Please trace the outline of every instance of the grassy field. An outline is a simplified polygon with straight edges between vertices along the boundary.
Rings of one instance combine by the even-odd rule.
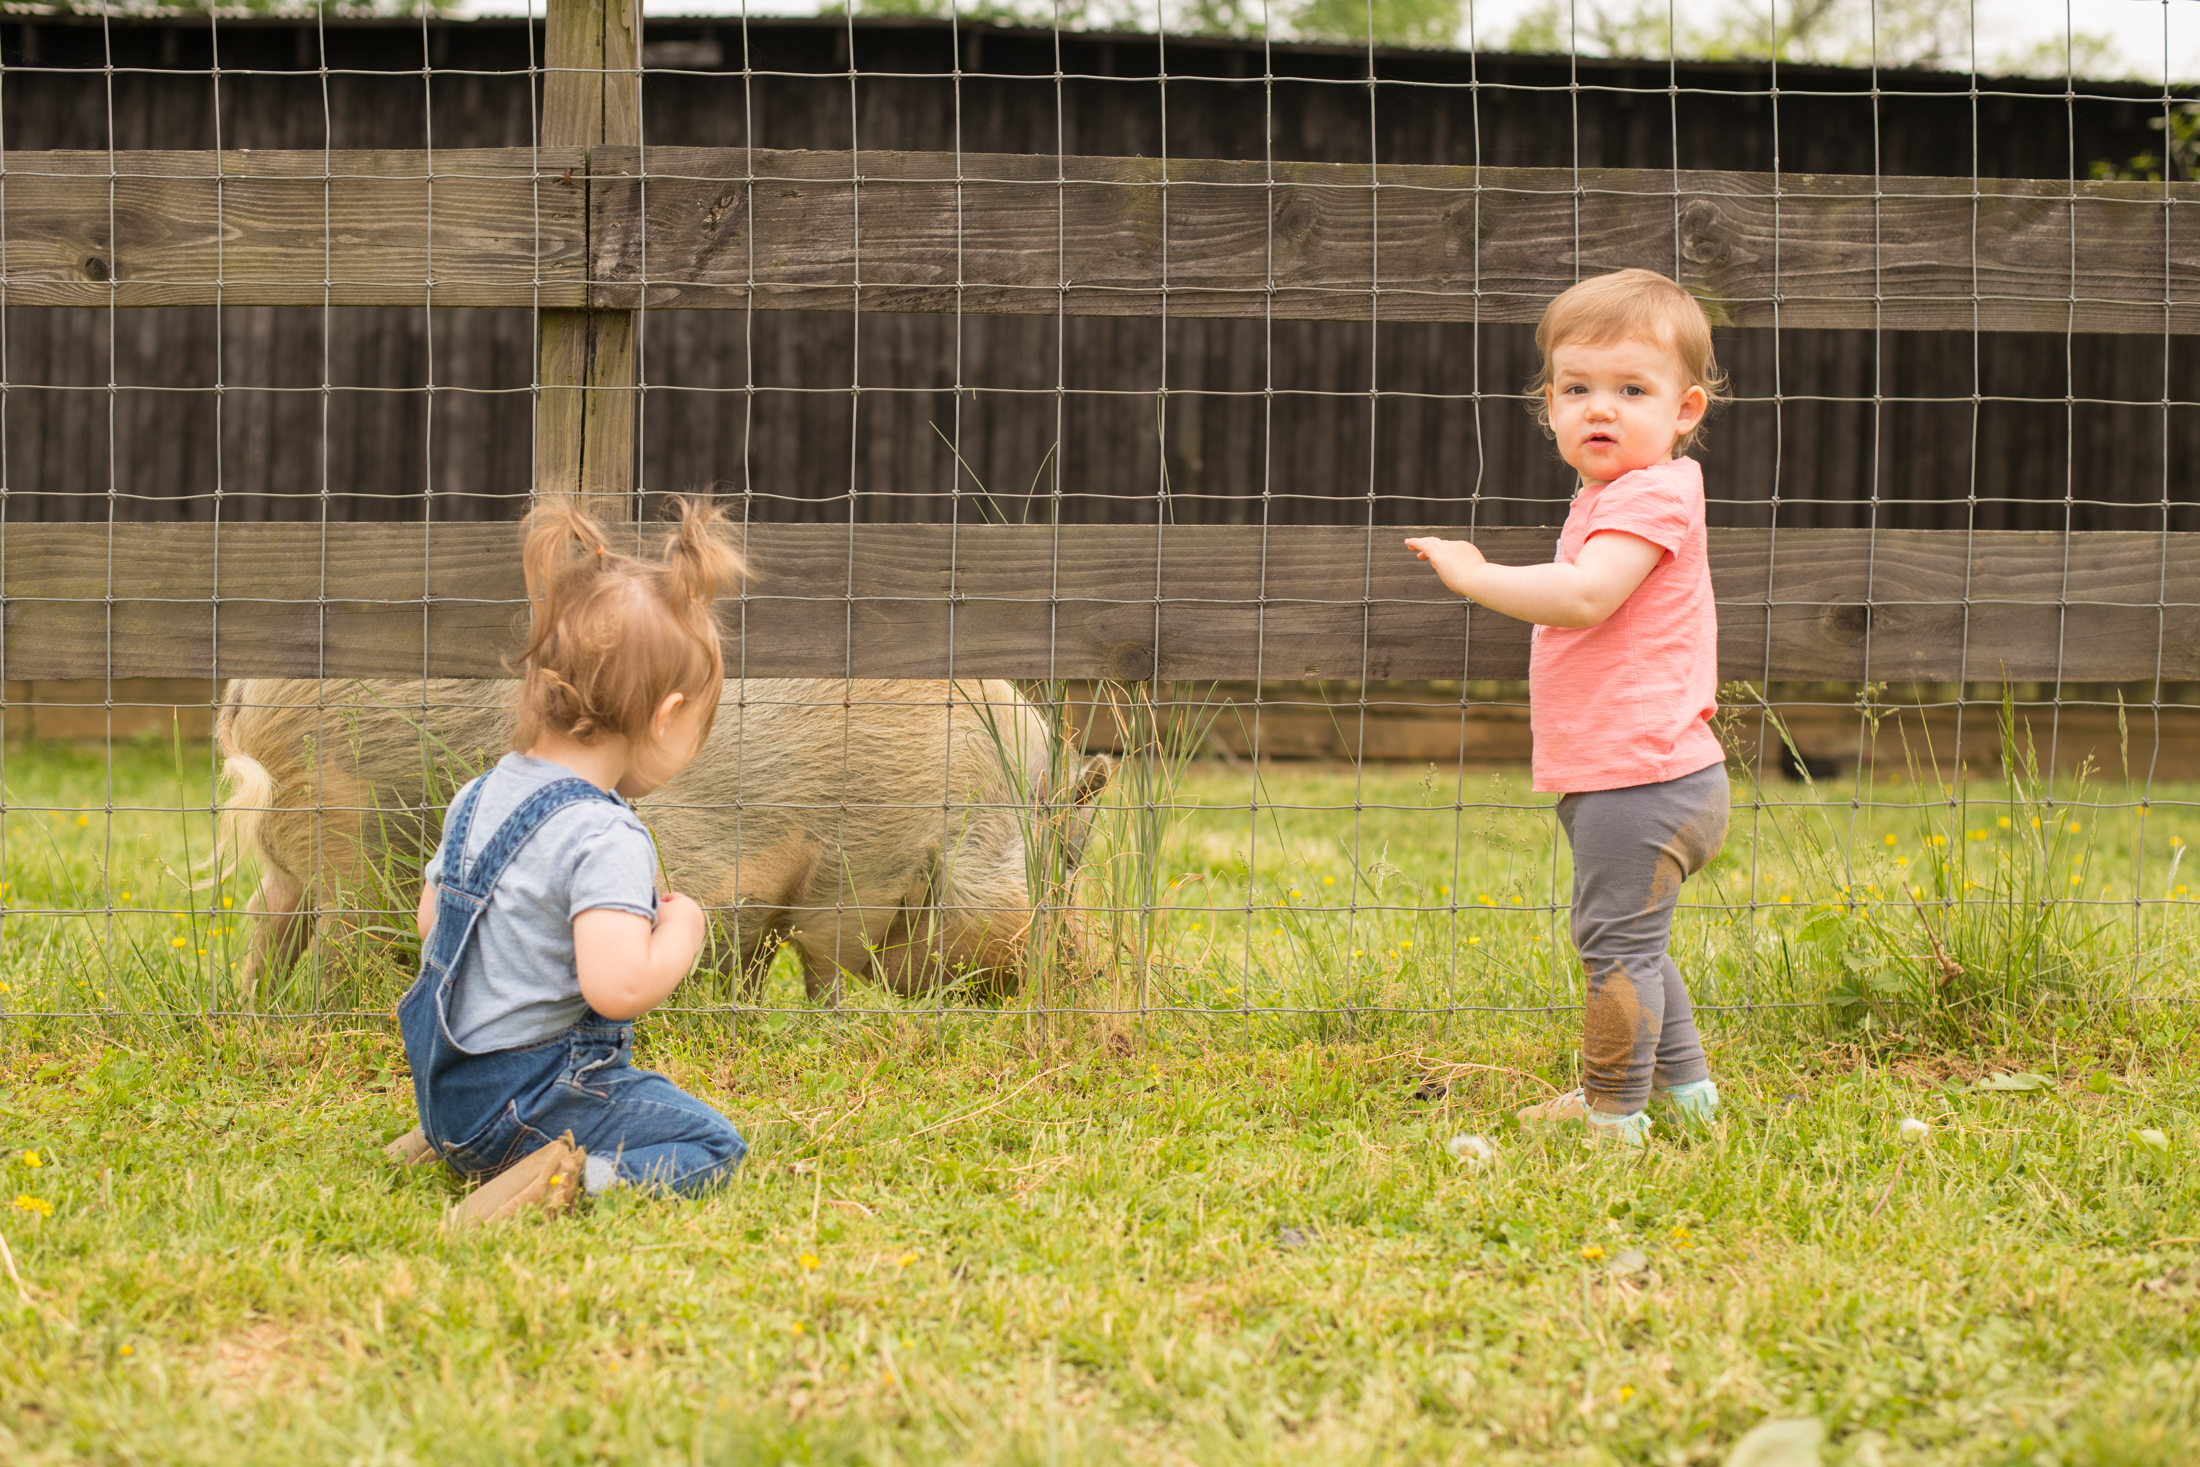
[[[378,1146],[412,1122],[401,1052],[379,1020],[164,1019],[222,1006],[240,922],[190,871],[210,838],[206,753],[143,747],[117,756],[9,751],[0,970],[1,1213],[0,1460],[162,1462],[1713,1462],[1767,1417],[1822,1422],[1828,1463],[2182,1463],[2200,1459],[2200,1194],[2189,1005],[2040,1002],[2190,993],[2180,843],[2200,831],[2191,788],[2096,786],[2082,808],[1991,801],[1992,785],[1829,791],[1823,817],[1785,789],[1740,812],[1726,857],[1691,892],[1679,949],[1700,999],[1794,1006],[1707,1014],[1725,1119],[1628,1156],[1518,1130],[1510,1110],[1573,1082],[1572,981],[1551,899],[1567,879],[1546,815],[1513,778],[1385,772],[1192,770],[1155,864],[1104,829],[1089,895],[1102,908],[1152,888],[1161,914],[1115,920],[1123,967],[1082,999],[1144,994],[1156,1013],[1063,1019],[860,1001],[869,1013],[803,1012],[792,974],[775,971],[767,1016],[677,1015],[643,1022],[643,1056],[726,1109],[755,1147],[733,1186],[700,1203],[631,1200],[466,1237],[441,1229],[451,1181],[382,1162]],[[332,962],[329,997],[368,1015],[393,999],[401,960]],[[1975,1001],[1959,1007],[1903,987],[1931,976],[1928,936],[1961,957]],[[1445,1142],[1469,1132],[1496,1144],[1488,1165],[1455,1159]]]

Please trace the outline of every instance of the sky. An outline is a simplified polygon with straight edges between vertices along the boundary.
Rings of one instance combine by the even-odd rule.
[[[2166,56],[2168,81],[2200,82],[2200,0],[1976,0],[1982,65],[1990,67],[1992,58],[2061,37],[2069,24],[2079,31],[2107,36],[2116,48],[2120,72],[2162,80]],[[820,0],[643,0],[649,15],[741,14],[768,15],[815,14]],[[1482,37],[1503,37],[1538,0],[1473,0],[1473,30]],[[540,13],[542,0],[463,0],[462,10],[472,14]],[[1710,13],[1730,7],[1737,0],[1673,0],[1682,19],[1694,12]]]

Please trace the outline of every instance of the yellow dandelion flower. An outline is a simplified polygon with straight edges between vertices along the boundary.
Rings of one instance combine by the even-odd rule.
[[[804,1271],[813,1271],[820,1266],[820,1259],[813,1254],[805,1253],[800,1256],[799,1262]]]
[[[1618,1391],[1618,1399],[1622,1405],[1627,1403],[1635,1392],[1635,1388],[1630,1385],[1622,1385]]]
[[[1410,949],[1413,945],[1412,940],[1401,940],[1400,947],[1406,949]]]
[[[917,1252],[909,1252],[901,1256],[897,1261],[897,1267],[904,1268],[916,1261],[919,1256]]]
[[[2082,828],[2078,821],[2072,819],[2066,827],[2069,833],[2079,833]]]
[[[85,827],[89,825],[89,816],[85,814],[80,814],[77,818],[77,823],[79,827]]]
[[[181,936],[172,939],[172,947],[180,949],[187,946],[187,939]]]
[[[1781,894],[1778,899],[1781,904],[1791,904],[1795,898],[1790,894]]]
[[[1335,876],[1324,876],[1323,883],[1326,886],[1333,886],[1335,883]]]
[[[126,891],[120,892],[120,899],[124,901],[128,901],[132,899],[133,893]]]
[[[221,906],[226,910],[232,908],[233,904],[233,898],[225,895],[221,900]]]
[[[1290,894],[1291,898],[1298,899],[1302,897],[1303,893],[1298,889],[1291,889]]]
[[[22,1155],[22,1162],[26,1167],[37,1168],[43,1166],[43,1160],[39,1152],[35,1149],[25,1151]]]
[[[1894,834],[1890,833],[1885,838],[1885,844],[1890,847],[1895,846],[1898,842],[1898,837]]]
[[[53,1210],[51,1202],[20,1192],[14,1200],[14,1205],[17,1209],[44,1217],[50,1217]]]
[[[1999,828],[2005,829],[2010,828],[2011,822],[2008,816],[1998,817],[1997,823]]]
[[[120,1346],[118,1353],[124,1356],[129,1356],[134,1354],[134,1347],[127,1343]]]
[[[1479,945],[1479,936],[1470,936],[1467,940],[1468,945]]]
[[[1589,1245],[1578,1250],[1580,1258],[1593,1261],[1601,1259],[1605,1256],[1605,1251],[1601,1246]]]

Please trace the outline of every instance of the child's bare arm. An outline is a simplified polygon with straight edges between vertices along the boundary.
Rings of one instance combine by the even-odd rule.
[[[416,913],[416,928],[421,939],[425,941],[433,930],[437,917],[439,891],[435,883],[425,883]]]
[[[1408,539],[1405,545],[1434,568],[1448,588],[1502,614],[1542,625],[1583,629],[1601,624],[1636,590],[1665,554],[1662,547],[1625,532],[1605,531],[1592,536],[1573,563],[1552,562],[1526,566],[1491,565],[1471,543],[1431,537]]]
[[[704,942],[705,922],[701,909],[690,897],[670,892],[661,898],[655,926],[644,916],[614,909],[590,909],[576,917],[573,924],[576,965],[581,994],[595,1012],[614,1021],[634,1018],[656,1006],[672,993],[692,968]]]

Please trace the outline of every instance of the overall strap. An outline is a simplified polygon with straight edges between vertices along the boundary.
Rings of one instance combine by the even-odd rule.
[[[491,836],[480,855],[469,861],[464,857],[463,842],[471,827],[472,801],[465,801],[463,811],[454,806],[453,829],[445,838],[445,876],[484,900],[493,891],[503,872],[524,845],[549,818],[567,806],[597,800],[623,806],[620,798],[581,778],[571,777],[552,782],[527,797]]]
[[[463,855],[480,795],[488,777],[486,773],[468,782],[461,790],[449,809],[443,824],[442,842],[447,855],[442,886],[455,886],[462,876]]]

